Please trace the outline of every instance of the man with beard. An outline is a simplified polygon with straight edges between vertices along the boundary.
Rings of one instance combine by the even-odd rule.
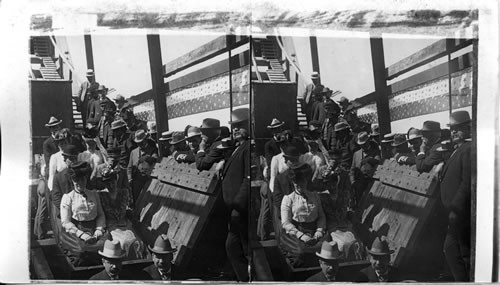
[[[202,134],[202,140],[199,145],[199,149],[195,155],[196,166],[198,170],[209,170],[213,164],[217,163],[223,160],[224,156],[221,150],[216,147],[221,144],[221,138],[222,140],[220,122],[220,121],[216,119],[208,118],[204,119],[200,128]]]
[[[367,250],[370,255],[370,263],[371,265],[361,270],[356,277],[355,282],[396,282],[401,281],[399,273],[397,269],[389,265],[390,263],[391,255],[394,251],[389,249],[388,242],[384,239],[379,238],[381,237],[376,237],[370,249],[367,248]]]
[[[172,269],[173,253],[177,251],[177,249],[172,247],[167,235],[166,234],[160,234],[157,238],[152,248],[149,244],[148,248],[152,256],[153,264],[143,269],[144,272],[149,276],[151,280],[159,280],[168,281],[174,279]]]
[[[441,152],[437,151],[437,148],[440,147],[441,137],[441,128],[439,122],[431,121],[425,121],[423,124],[423,128],[421,129],[423,137],[419,152],[416,158],[416,167],[417,171],[422,172],[428,172],[436,165],[443,162],[443,157]]]
[[[307,279],[306,282],[333,282],[343,280],[338,276],[339,268],[339,263],[344,255],[340,251],[338,245],[335,241],[330,242],[324,241],[322,244],[321,251],[315,253],[318,257],[319,262],[321,269],[321,271]]]
[[[471,120],[468,111],[456,111],[450,115],[450,125],[452,138],[455,149],[442,170],[440,187],[441,193],[441,200],[448,214],[448,228],[444,244],[444,250],[446,259],[455,281],[460,282],[465,282],[470,281],[469,270],[470,272],[470,239],[471,231],[470,227],[471,215]]]
[[[249,108],[241,108],[232,111],[232,119],[229,123],[233,128],[233,133],[236,144],[236,148],[228,159],[224,166],[222,173],[222,196],[227,209],[230,214],[230,218],[228,230],[228,235],[226,239],[226,250],[229,261],[236,275],[237,280],[243,282],[249,281],[248,266],[249,259],[248,240],[248,209],[250,185],[250,142],[248,137],[249,121]]]

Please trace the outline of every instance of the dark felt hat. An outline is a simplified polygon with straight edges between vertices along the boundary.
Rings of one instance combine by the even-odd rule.
[[[62,155],[65,156],[74,157],[78,156],[79,152],[78,148],[74,145],[69,144],[62,146]]]
[[[435,121],[425,121],[421,130],[422,132],[437,131],[441,131],[440,123]]]
[[[298,158],[300,155],[300,153],[298,149],[293,145],[289,145],[284,149],[284,153],[283,156],[287,158]]]
[[[220,128],[220,121],[216,119],[211,118],[207,118],[202,121],[202,126],[201,124],[200,129],[216,129]]]
[[[372,244],[371,249],[366,248],[368,249],[367,250],[371,255],[375,255],[380,256],[393,254],[394,250],[390,250],[387,242],[385,239],[381,240],[381,238],[377,237],[376,237]]]
[[[231,121],[228,122],[230,125],[242,122],[249,120],[249,109],[245,107],[246,108],[242,108],[234,110],[233,111],[231,115]]]
[[[407,140],[405,134],[395,134],[394,139],[394,140],[391,144],[391,146],[396,147],[403,144],[407,143]]]
[[[470,116],[468,112],[464,110],[460,110],[462,111],[457,111],[453,112],[450,116],[450,121],[447,125],[451,127],[467,123],[471,122],[471,120]]]

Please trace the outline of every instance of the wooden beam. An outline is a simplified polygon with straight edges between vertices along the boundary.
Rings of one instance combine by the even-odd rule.
[[[85,34],[84,36],[85,48],[86,56],[87,68],[89,69],[93,69],[95,74],[94,62],[93,57],[92,43],[90,34]]]
[[[402,80],[390,85],[389,90],[389,94],[396,93],[419,85],[438,78],[448,75],[448,72],[454,73],[461,70],[471,67],[472,58],[473,54],[471,52],[464,55],[451,60],[449,69],[448,62],[443,63],[427,70],[421,72]]]
[[[161,50],[160,39],[158,34],[148,34],[147,39],[149,56],[152,85],[152,97],[154,102],[154,106],[157,129],[158,133],[162,134],[161,133],[168,130],[168,116],[165,92],[165,85],[163,77],[162,66]],[[160,147],[160,158],[162,155],[162,150]]]
[[[319,57],[318,50],[317,37],[315,36],[310,36],[310,47],[311,51],[312,67],[313,71],[320,73]],[[321,79],[322,78],[318,79],[321,80]],[[318,82],[321,83],[321,81]]]
[[[441,57],[446,55],[446,54],[454,52],[468,45],[472,44],[472,40],[460,39],[443,39],[437,41],[434,43],[401,60],[390,66],[386,70],[387,76],[387,80],[390,80],[404,73],[426,64]]]
[[[378,120],[380,131],[381,138],[382,136],[391,132],[390,109],[389,110],[388,92],[387,83],[385,73],[385,63],[383,45],[383,39],[379,37],[377,38],[371,37],[370,40],[371,55],[372,59],[373,73],[375,89],[375,99],[377,108]],[[387,155],[383,157],[387,157],[388,153]]]
[[[228,49],[233,49],[248,42],[249,38],[247,37],[234,36],[232,37],[222,36],[215,39],[206,44],[201,46],[178,58],[168,63],[164,67],[164,77],[168,77],[183,70],[216,56],[228,51]]]

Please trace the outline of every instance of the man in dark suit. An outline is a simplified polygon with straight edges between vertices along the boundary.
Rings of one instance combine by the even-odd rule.
[[[82,116],[83,124],[86,125],[87,113],[88,108],[88,104],[90,100],[90,95],[95,92],[96,92],[99,85],[95,80],[95,75],[93,69],[88,69],[86,73],[87,80],[82,83],[78,91],[76,100],[77,102],[77,110],[81,112]]]
[[[226,250],[229,261],[236,275],[238,281],[246,282],[249,281],[248,268],[248,217],[250,182],[250,141],[248,140],[249,118],[249,108],[241,108],[232,111],[232,119],[229,123],[233,126],[233,135],[236,142],[236,148],[228,159],[224,166],[222,173],[223,177],[222,182],[222,194],[225,205],[230,214],[229,231],[226,240]]]
[[[43,152],[45,163],[45,167],[44,174],[45,178],[48,178],[48,173],[50,157],[53,154],[58,153],[59,149],[54,139],[55,135],[55,133],[61,129],[61,126],[62,120],[58,120],[57,118],[52,116],[53,117],[50,117],[49,121],[45,126],[49,129],[50,133],[50,137],[46,139],[43,143]]]
[[[53,206],[57,209],[57,213],[60,213],[60,206],[61,200],[63,195],[72,191],[73,185],[70,178],[69,171],[69,166],[73,163],[77,161],[78,151],[77,147],[73,145],[64,145],[62,155],[64,160],[68,167],[60,172],[56,173],[53,184],[53,188],[51,192],[51,199]]]
[[[202,135],[202,139],[199,145],[199,147],[195,155],[195,160],[197,169],[201,171],[204,170],[209,170],[213,164],[217,163],[223,160],[224,158],[223,152],[217,148],[221,143],[221,129],[219,120],[210,118],[204,119],[200,128]]]
[[[174,257],[173,254],[178,249],[172,248],[172,247],[167,235],[161,233],[157,238],[152,248],[149,244],[148,248],[150,251],[152,256],[153,264],[143,269],[144,272],[149,276],[151,280],[163,280],[165,281],[174,279],[172,273],[172,262]]]
[[[122,259],[125,255],[125,253],[121,248],[119,241],[115,240],[114,241],[106,240],[102,252],[100,249],[98,252],[101,256],[104,269],[98,273],[92,276],[89,280],[132,280],[135,278],[131,276],[126,272],[122,272]]]
[[[443,162],[443,156],[441,152],[437,151],[437,148],[441,146],[441,130],[439,122],[431,121],[425,121],[421,130],[422,136],[422,143],[420,146],[420,151],[416,158],[416,167],[417,171],[422,172],[428,172],[436,165]]]
[[[366,248],[370,256],[370,261],[371,265],[361,270],[355,278],[355,282],[396,282],[401,281],[399,273],[397,269],[389,265],[391,257],[391,255],[394,251],[389,249],[388,244],[386,240],[379,237],[374,239],[371,249]]]
[[[441,192],[441,200],[448,214],[448,228],[444,244],[444,250],[446,259],[455,281],[460,282],[465,282],[470,281],[469,273],[470,267],[470,237],[471,231],[470,227],[471,215],[471,121],[468,111],[456,111],[450,115],[450,125],[453,143],[456,148],[444,166],[441,176],[440,190]]]
[[[331,282],[340,281],[338,274],[339,270],[339,263],[343,255],[338,248],[338,244],[334,241],[330,242],[324,241],[321,248],[321,252],[315,252],[319,259],[319,263],[322,270],[316,274],[309,277],[305,282]]]
[[[271,161],[272,157],[280,153],[280,147],[278,146],[278,142],[280,139],[280,135],[282,131],[282,127],[284,124],[284,122],[282,122],[278,119],[277,118],[273,118],[271,124],[266,127],[271,131],[273,137],[268,141],[265,143],[264,148],[264,154],[268,168],[269,171],[269,166],[271,165]],[[269,173],[265,176],[269,177]]]

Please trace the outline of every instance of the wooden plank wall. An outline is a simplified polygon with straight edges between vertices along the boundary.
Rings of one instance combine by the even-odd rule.
[[[147,188],[143,191],[138,199],[137,210],[140,214],[138,227],[143,241],[147,244],[152,244],[159,234],[166,233],[174,246],[178,249],[174,257],[175,264],[182,268],[186,266],[190,258],[193,248],[198,240],[209,215],[214,205],[217,194],[217,178],[214,170],[198,172],[194,164],[179,164],[171,157],[167,157],[157,164],[152,174],[153,179]]]
[[[359,211],[364,227],[380,235],[385,235],[391,249],[395,250],[391,260],[396,267],[406,259],[411,258],[412,253],[416,248],[416,243],[423,232],[424,225],[431,214],[437,199],[437,177],[435,173],[418,173],[414,167],[402,166],[391,160],[386,160],[383,165],[379,166],[374,176],[375,180],[368,194],[363,201]],[[365,246],[370,247],[370,243]]]

